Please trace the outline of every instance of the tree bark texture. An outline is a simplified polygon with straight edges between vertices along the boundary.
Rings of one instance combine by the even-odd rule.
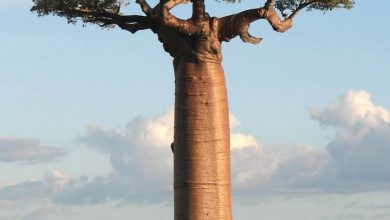
[[[174,192],[175,220],[232,220],[231,207],[230,170],[230,142],[229,117],[226,86],[223,69],[219,63],[197,61],[181,59],[176,65],[175,76],[175,132],[174,141]]]

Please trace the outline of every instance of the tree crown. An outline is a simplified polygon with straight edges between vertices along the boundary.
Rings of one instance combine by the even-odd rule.
[[[129,0],[32,0],[34,4],[31,10],[41,16],[52,14],[61,17],[65,17],[69,23],[75,23],[80,20],[84,25],[89,23],[98,25],[103,28],[113,27],[117,26],[132,33],[142,30],[149,29],[158,35],[158,39],[164,44],[164,49],[174,57],[180,56],[184,53],[200,57],[200,59],[213,59],[216,61],[221,61],[220,43],[223,41],[228,41],[238,35],[244,42],[257,44],[263,39],[251,36],[248,31],[251,23],[257,20],[262,19],[266,20],[276,32],[284,32],[291,27],[293,18],[302,10],[314,10],[327,11],[339,8],[350,9],[354,4],[354,0],[263,0],[263,6],[220,18],[210,17],[205,8],[206,0],[159,0],[157,4],[153,7],[145,0],[135,0],[135,2],[140,8],[144,15],[125,15],[122,9],[131,4]],[[192,16],[185,20],[177,18],[169,11],[175,7],[189,2],[192,6]],[[239,0],[221,0],[232,3],[241,1]]]
[[[32,0],[34,4],[31,10],[41,16],[52,14],[58,16],[65,17],[70,23],[74,23],[78,21],[81,21],[85,23],[96,23],[102,25],[103,22],[92,18],[98,14],[94,15],[86,12],[92,11],[99,12],[106,12],[119,15],[123,15],[121,9],[129,5],[131,1],[127,0]],[[280,11],[282,15],[286,17],[288,11],[292,12],[304,8],[308,11],[313,10],[329,11],[339,8],[343,8],[348,9],[352,8],[354,4],[354,0],[275,0],[266,2],[272,2],[275,8]],[[241,2],[241,0],[221,0],[223,1],[231,3]],[[176,1],[174,0],[160,0],[160,4],[163,2]],[[194,0],[184,0],[184,3],[191,2]],[[105,27],[110,25],[103,25]],[[138,2],[144,2],[142,1],[137,1]]]

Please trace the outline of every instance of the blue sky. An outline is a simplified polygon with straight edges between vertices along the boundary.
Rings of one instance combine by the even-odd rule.
[[[119,219],[172,219],[171,158],[169,147],[172,137],[173,75],[172,60],[162,49],[155,36],[147,31],[132,35],[117,29],[102,30],[94,26],[68,25],[64,19],[50,16],[41,18],[29,12],[31,2],[22,0],[0,0],[0,189],[0,219],[10,220],[59,219]],[[238,38],[223,46],[224,60],[232,119],[232,160],[234,215],[236,219],[338,219],[388,219],[390,215],[389,187],[390,183],[390,112],[389,88],[390,30],[388,10],[390,1],[370,1],[358,1],[352,11],[338,10],[324,14],[320,12],[304,12],[298,16],[292,29],[283,34],[276,33],[263,21],[252,24],[251,34],[265,38],[259,46],[244,44]],[[227,4],[209,1],[209,13],[219,16],[262,5],[252,0],[237,4]],[[184,7],[174,12],[183,17],[190,8]],[[134,4],[130,6],[129,11],[139,13]]]

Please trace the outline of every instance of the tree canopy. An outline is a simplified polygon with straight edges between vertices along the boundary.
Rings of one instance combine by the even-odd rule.
[[[93,23],[103,27],[111,27],[114,25],[122,26],[123,29],[127,24],[147,22],[143,16],[133,15],[126,15],[122,12],[125,7],[127,7],[133,3],[133,1],[125,0],[32,0],[34,5],[30,10],[41,16],[52,14],[57,16],[64,17],[71,23],[75,23],[78,21],[85,23]],[[294,16],[299,10],[306,9],[307,11],[314,10],[328,11],[339,8],[343,8],[348,9],[352,8],[354,4],[354,0],[267,0],[264,5],[271,5],[280,12],[283,17]],[[198,0],[159,0],[159,3],[153,9],[157,9],[160,5],[172,2],[178,2],[174,5],[185,3],[192,3]],[[140,5],[143,11],[145,12],[146,8],[150,7],[145,0],[136,0],[136,3]],[[223,0],[221,1],[232,3],[241,2],[241,0]]]
[[[43,16],[50,14],[66,18],[69,23],[75,23],[79,21],[84,24],[96,24],[103,28],[119,27],[132,33],[148,29],[158,35],[159,41],[163,43],[164,49],[174,58],[185,54],[192,54],[200,59],[221,61],[221,53],[220,46],[221,42],[230,40],[239,36],[243,42],[257,44],[261,42],[262,38],[250,35],[248,31],[251,23],[260,19],[266,20],[276,32],[284,32],[292,27],[292,21],[299,12],[303,10],[309,11],[314,10],[327,11],[339,8],[350,9],[354,4],[354,0],[267,0],[259,1],[259,7],[219,18],[211,16],[206,11],[206,0],[155,0],[155,5],[151,7],[147,0],[137,0],[133,1],[127,0],[33,0],[31,11]],[[180,19],[170,12],[172,8],[185,3],[192,4],[192,15],[187,19]],[[137,5],[143,14],[126,14],[126,7],[132,7]],[[220,0],[229,3],[241,2],[239,0]]]

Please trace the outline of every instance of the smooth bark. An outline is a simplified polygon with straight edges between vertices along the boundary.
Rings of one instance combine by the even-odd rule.
[[[228,106],[225,80],[223,70],[220,63],[214,63],[181,59],[176,65],[175,74],[176,85],[175,108],[174,164],[174,188],[175,220],[232,220],[231,209],[230,170],[230,155]]]

